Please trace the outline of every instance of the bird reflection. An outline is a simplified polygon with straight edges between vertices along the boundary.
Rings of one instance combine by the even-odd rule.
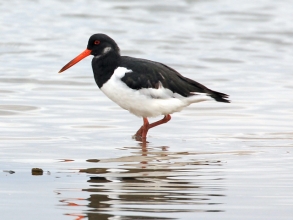
[[[112,219],[116,216],[120,216],[119,219],[177,219],[172,216],[172,213],[193,212],[219,212],[224,211],[217,207],[221,204],[221,197],[224,196],[223,191],[223,179],[222,162],[217,160],[213,161],[200,160],[196,153],[180,152],[170,152],[166,146],[158,147],[149,147],[147,142],[140,142],[139,146],[122,148],[132,151],[132,154],[124,157],[104,159],[90,159],[86,161],[96,166],[79,170],[80,173],[84,173],[89,174],[88,185],[81,191],[85,193],[83,201],[79,198],[67,198],[59,201],[71,208],[81,206],[78,210],[82,209],[82,214],[66,214],[78,219],[87,218],[91,220],[96,219]]]

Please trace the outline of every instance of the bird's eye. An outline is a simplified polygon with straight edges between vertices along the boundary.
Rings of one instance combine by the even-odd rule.
[[[100,41],[99,40],[95,40],[94,43],[96,45],[100,44]]]

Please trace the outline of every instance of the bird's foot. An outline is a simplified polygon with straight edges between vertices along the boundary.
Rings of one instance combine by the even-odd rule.
[[[148,143],[145,137],[144,139],[142,136],[137,136],[136,134],[132,136],[133,139],[140,142],[144,143]]]
[[[146,140],[146,136],[149,129],[149,124],[147,124],[149,123],[145,124],[142,126],[141,127],[135,134],[134,136],[133,136],[135,140],[141,141],[145,141]]]
[[[171,116],[169,115],[165,115],[163,119],[160,120],[150,124],[149,123],[147,118],[143,118],[143,120],[144,124],[141,127],[136,133],[133,137],[135,140],[142,141],[146,141],[146,136],[148,132],[148,130],[159,125],[166,123],[170,120],[171,120]]]
[[[143,124],[139,130],[138,130],[134,136],[135,139],[139,141],[146,141],[146,136],[149,129],[151,128],[147,118],[143,118]]]
[[[134,137],[141,137],[142,136],[143,126],[141,126],[141,127],[134,135]]]

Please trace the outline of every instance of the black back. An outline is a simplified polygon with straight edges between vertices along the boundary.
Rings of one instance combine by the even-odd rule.
[[[217,101],[222,102],[231,102],[227,99],[229,95],[211,90],[199,83],[183,76],[175,70],[161,63],[156,62],[144,59],[132,58],[133,57],[121,56],[120,66],[132,70],[132,72],[126,73],[124,77],[121,80],[130,88],[138,90],[144,88],[154,88],[158,89],[161,83],[163,87],[171,90],[172,92],[177,93],[185,97],[193,96],[192,92],[199,93],[206,93]]]

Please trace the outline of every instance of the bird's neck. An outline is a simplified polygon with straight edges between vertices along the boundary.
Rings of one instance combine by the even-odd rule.
[[[114,51],[109,51],[108,53],[100,57],[94,57],[92,60],[92,65],[95,81],[99,88],[101,88],[103,85],[105,83],[110,79],[113,74],[115,69],[119,66],[120,60],[120,55],[118,52]]]

